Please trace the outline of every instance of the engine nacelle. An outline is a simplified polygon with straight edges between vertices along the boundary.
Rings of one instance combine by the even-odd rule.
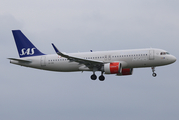
[[[130,75],[134,74],[133,73],[133,68],[123,68],[121,73],[117,73],[117,76]]]
[[[105,74],[117,74],[118,76],[127,75],[132,75],[133,71],[133,68],[122,68],[122,63],[118,62],[111,62],[113,63],[108,63],[104,65],[104,70]]]
[[[110,63],[104,64],[104,70],[105,74],[114,74],[121,73],[122,69],[122,64],[118,62],[112,62],[114,63]]]

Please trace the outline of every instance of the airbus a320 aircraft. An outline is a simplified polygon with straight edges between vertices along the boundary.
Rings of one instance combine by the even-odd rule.
[[[52,44],[53,47],[57,54],[53,54],[47,55],[39,51],[26,37],[20,30],[12,30],[12,31],[15,41],[20,58],[9,58],[11,63],[27,67],[52,71],[66,72],[83,71],[92,71],[93,73],[91,76],[92,81],[97,79],[97,76],[95,74],[96,71],[101,71],[101,75],[99,77],[100,82],[105,80],[103,73],[108,74],[113,74],[119,76],[132,75],[133,71],[133,68],[152,67],[153,77],[156,77],[157,74],[155,72],[155,67],[160,66],[167,65],[175,62],[176,58],[172,55],[170,55],[167,51],[160,49],[148,48],[150,49],[142,49],[124,50],[108,51],[94,52],[90,52],[72,53],[68,54],[60,52],[54,44]]]

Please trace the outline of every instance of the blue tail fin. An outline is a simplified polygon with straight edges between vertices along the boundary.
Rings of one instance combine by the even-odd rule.
[[[12,30],[12,32],[14,37],[18,52],[20,57],[26,57],[33,56],[46,55],[44,54],[37,49],[28,39],[20,30]]]

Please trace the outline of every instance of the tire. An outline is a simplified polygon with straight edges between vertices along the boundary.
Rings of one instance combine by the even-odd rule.
[[[152,76],[155,77],[158,75],[155,73],[153,73]]]
[[[91,74],[91,79],[94,80],[98,79],[97,78],[97,77],[94,73],[92,76]]]
[[[105,79],[105,78],[102,74],[100,77],[99,75],[99,80],[102,81],[106,80]]]

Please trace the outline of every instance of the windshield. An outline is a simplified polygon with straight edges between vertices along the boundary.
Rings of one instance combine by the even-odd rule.
[[[169,56],[169,53],[167,52],[161,52],[160,55],[167,55],[168,54]]]

